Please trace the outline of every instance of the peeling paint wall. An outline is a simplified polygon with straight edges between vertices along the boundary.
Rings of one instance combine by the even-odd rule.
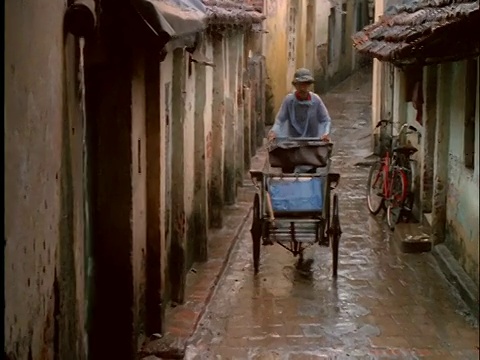
[[[75,50],[77,43],[69,36],[64,40],[63,27],[64,2],[25,3],[8,0],[5,4],[6,35],[5,52],[5,278],[5,330],[4,350],[6,355],[16,359],[53,359],[55,354],[61,358],[69,354],[79,359],[85,358],[84,266],[83,175],[83,122],[78,101],[78,61]]]
[[[455,90],[450,99],[449,130],[448,175],[447,191],[446,236],[445,241],[452,253],[466,271],[470,275],[477,285],[479,284],[479,275],[478,271],[479,261],[479,157],[478,151],[479,145],[478,133],[479,125],[479,87],[477,78],[475,129],[476,136],[475,141],[476,152],[474,169],[466,169],[464,158],[465,104],[466,92],[466,61],[453,63],[453,86]]]

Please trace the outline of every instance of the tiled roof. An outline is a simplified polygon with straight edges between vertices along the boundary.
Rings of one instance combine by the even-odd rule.
[[[241,26],[260,23],[266,18],[250,1],[245,1],[239,0],[235,1],[231,0],[203,0],[203,2],[207,8],[207,21],[209,25],[218,25]]]
[[[479,52],[480,26],[480,14],[478,1],[469,0],[465,1],[439,0],[409,0],[402,3],[388,8],[385,14],[378,22],[367,26],[361,31],[352,36],[354,46],[359,52],[382,60],[395,62],[414,57],[423,56],[422,54],[434,41],[448,38],[453,50],[462,41],[464,51],[467,43],[472,53]],[[436,49],[435,54],[442,55]],[[466,43],[464,35],[468,38]],[[444,51],[445,55],[449,51]]]

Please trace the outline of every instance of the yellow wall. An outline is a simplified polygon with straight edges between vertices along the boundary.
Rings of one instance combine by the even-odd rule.
[[[306,18],[307,18],[306,14],[307,0],[298,0],[297,15],[296,21],[297,25],[296,44],[296,68],[305,67],[306,37]]]
[[[315,60],[315,40],[314,35],[315,21],[314,16],[308,16],[308,9],[315,11],[315,2],[311,0],[296,0],[286,1],[266,0],[265,10],[267,17],[265,21],[265,27],[268,33],[265,35],[264,50],[265,51],[268,80],[273,97],[272,103],[273,109],[273,113],[276,114],[285,95],[293,90],[291,82],[295,69],[302,67],[308,67],[313,73]],[[297,5],[296,18],[295,51],[295,59],[289,62],[288,55],[289,7]],[[313,26],[310,37],[307,26]],[[273,120],[267,118],[267,122]],[[312,24],[308,24],[309,19]]]
[[[374,129],[381,116],[381,88],[382,78],[383,64],[377,59],[373,59],[373,67],[372,94],[372,129]],[[375,13],[374,17],[375,21],[384,13],[385,4],[385,0],[375,0]]]
[[[316,61],[316,44],[315,40],[316,26],[316,8],[317,4],[316,0],[306,0],[305,3],[305,39],[306,43],[305,56],[305,67],[309,69],[314,73],[315,69]]]
[[[274,115],[277,112],[284,97],[290,89],[290,81],[287,82],[287,59],[288,9],[288,1],[266,0],[265,9],[267,17],[265,21],[265,27],[268,32],[265,36],[265,50],[267,74],[268,78],[268,83],[271,87],[273,98],[272,104],[274,108]]]

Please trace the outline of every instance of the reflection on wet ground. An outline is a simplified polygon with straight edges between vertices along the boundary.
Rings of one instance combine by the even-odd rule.
[[[305,256],[315,259],[310,272],[296,269],[296,260],[290,253],[278,246],[262,247],[260,274],[254,277],[252,267],[250,223],[245,226],[226,272],[220,282],[210,305],[187,351],[187,359],[363,359],[478,359],[478,327],[459,298],[446,281],[431,254],[403,254],[395,244],[380,215],[376,218],[370,217],[365,205],[365,186],[368,169],[354,165],[370,153],[370,73],[357,74],[323,97],[334,122],[332,138],[335,143],[333,169],[343,174],[338,189],[343,234],[340,245],[338,279],[331,278],[331,253],[329,248],[313,246]]]

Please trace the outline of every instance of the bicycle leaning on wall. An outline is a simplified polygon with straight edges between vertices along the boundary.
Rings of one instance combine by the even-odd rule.
[[[380,143],[377,149],[377,155],[380,155],[380,160],[374,163],[371,168],[369,173],[367,185],[367,206],[370,212],[374,215],[378,214],[382,208],[386,211],[386,217],[389,228],[393,231],[397,222],[402,218],[410,218],[414,203],[416,168],[416,161],[410,157],[419,150],[410,144],[402,145],[400,143],[403,133],[406,135],[419,132],[413,125],[405,124],[401,126],[397,135],[385,135],[380,137]],[[381,120],[377,123],[376,128],[385,127],[394,122],[390,120]]]

